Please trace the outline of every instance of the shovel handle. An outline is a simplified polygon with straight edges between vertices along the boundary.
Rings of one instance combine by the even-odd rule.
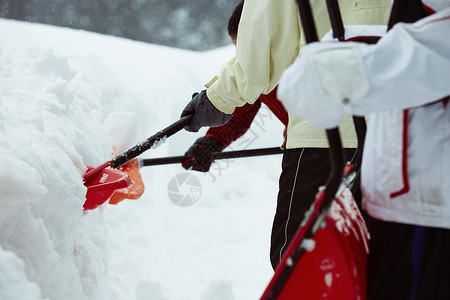
[[[125,151],[110,161],[113,168],[116,168],[122,165],[138,156],[155,145],[155,143],[162,141],[165,138],[169,137],[178,132],[191,123],[193,115],[188,115],[175,122],[162,130],[158,132],[144,141]]]
[[[326,0],[326,3],[333,35],[333,37],[338,39],[340,41],[344,41],[345,39],[345,31],[339,6],[338,1],[332,0]]]
[[[258,149],[242,150],[223,152],[217,152],[213,153],[213,160],[224,159],[229,159],[236,158],[257,156],[277,154],[282,154],[283,150],[279,147],[274,147],[272,148],[264,148]],[[148,166],[161,165],[181,163],[185,160],[185,156],[175,156],[171,157],[164,157],[160,158],[144,159],[140,160],[140,166]]]
[[[112,160],[107,161],[91,170],[84,175],[84,182],[86,186],[92,183],[101,174],[104,169],[108,167],[117,168],[124,164],[133,159],[144,152],[149,149],[156,143],[167,137],[169,137],[181,130],[186,126],[192,121],[193,115],[189,115],[182,118],[160,131],[155,134],[144,141],[123,152]]]

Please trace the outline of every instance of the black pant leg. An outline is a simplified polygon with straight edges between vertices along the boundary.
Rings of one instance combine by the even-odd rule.
[[[410,294],[411,288],[411,283],[412,251],[411,253],[414,230],[414,225],[409,225],[382,221],[375,219],[371,219],[369,231],[371,236],[369,244],[369,253],[367,271],[367,281],[368,285],[367,296],[367,300],[375,300],[390,299],[407,300]]]
[[[274,218],[272,230],[270,256],[272,265],[274,269],[281,259],[282,254],[295,234],[303,218],[304,214],[308,209],[313,201],[318,190],[318,187],[325,184],[328,176],[330,167],[328,149],[307,149],[292,149],[286,150],[283,156],[282,169],[279,182],[279,189],[276,212]]]
[[[274,270],[280,261],[282,255],[287,248],[303,219],[305,213],[309,208],[315,197],[319,187],[324,185],[328,178],[331,166],[329,152],[328,148],[285,149],[282,164],[282,171],[279,181],[279,190],[277,202],[277,206],[272,228],[270,258]],[[353,155],[356,149],[350,148],[345,148],[343,153],[348,161]],[[360,191],[358,186],[354,191]]]

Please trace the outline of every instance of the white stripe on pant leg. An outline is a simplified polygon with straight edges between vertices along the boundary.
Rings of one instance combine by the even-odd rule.
[[[285,241],[283,245],[280,250],[279,257],[280,262],[281,260],[283,251],[286,246],[288,242],[288,236],[287,238],[289,219],[290,221],[291,211],[292,205],[295,188],[297,180],[298,173],[301,159],[304,151],[306,149],[302,149],[302,151],[300,155],[298,160],[297,167],[293,184],[290,200],[289,205],[288,216],[286,221],[285,230]]]

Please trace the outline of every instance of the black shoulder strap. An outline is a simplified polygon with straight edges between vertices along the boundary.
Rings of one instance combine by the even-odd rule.
[[[429,14],[425,9],[422,4],[421,0],[395,0],[393,4],[389,21],[388,26],[388,30],[392,28],[395,24],[399,22],[412,23],[416,21],[429,15]]]

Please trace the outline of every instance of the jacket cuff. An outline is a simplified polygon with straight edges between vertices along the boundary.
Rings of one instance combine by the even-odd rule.
[[[206,93],[208,98],[213,105],[220,111],[226,114],[231,114],[234,112],[235,108],[235,106],[233,106],[227,103],[218,97],[211,89],[207,89]]]

